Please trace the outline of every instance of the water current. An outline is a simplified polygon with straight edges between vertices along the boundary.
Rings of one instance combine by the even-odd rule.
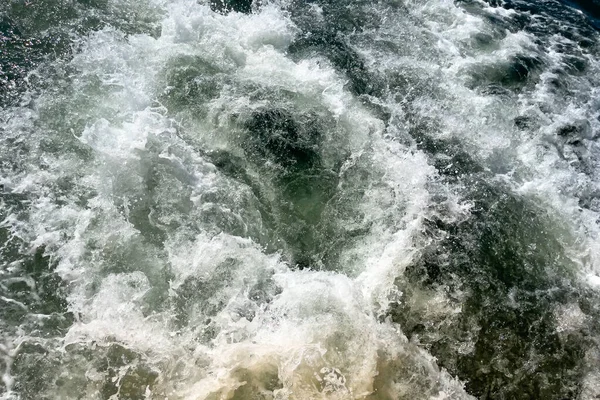
[[[505,0],[3,0],[0,9],[0,400],[98,399],[281,400],[344,399],[600,399],[600,5],[599,1]]]

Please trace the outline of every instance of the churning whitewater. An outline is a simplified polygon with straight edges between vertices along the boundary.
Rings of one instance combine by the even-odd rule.
[[[4,400],[75,399],[303,400],[322,399],[600,399],[600,4],[553,0],[263,0],[5,0],[0,7],[0,398]]]

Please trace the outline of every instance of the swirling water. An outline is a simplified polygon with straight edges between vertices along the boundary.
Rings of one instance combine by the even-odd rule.
[[[0,10],[0,399],[600,399],[600,3],[548,0],[313,0],[209,0],[6,0]]]

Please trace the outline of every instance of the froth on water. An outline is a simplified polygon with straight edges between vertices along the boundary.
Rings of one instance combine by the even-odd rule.
[[[598,255],[599,161],[598,36],[592,9],[549,1],[534,5],[517,2],[322,1],[307,3],[280,1],[88,1],[69,4],[46,0],[41,3],[8,2],[0,7],[0,84],[0,208],[0,347],[0,398],[13,399],[592,399],[599,396],[598,339],[600,312]]]

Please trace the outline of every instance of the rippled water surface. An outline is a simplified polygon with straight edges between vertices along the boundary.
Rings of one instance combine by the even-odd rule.
[[[5,0],[0,7],[0,400],[84,399],[297,400],[328,399],[600,399],[600,5],[599,1],[517,0],[262,0]]]

